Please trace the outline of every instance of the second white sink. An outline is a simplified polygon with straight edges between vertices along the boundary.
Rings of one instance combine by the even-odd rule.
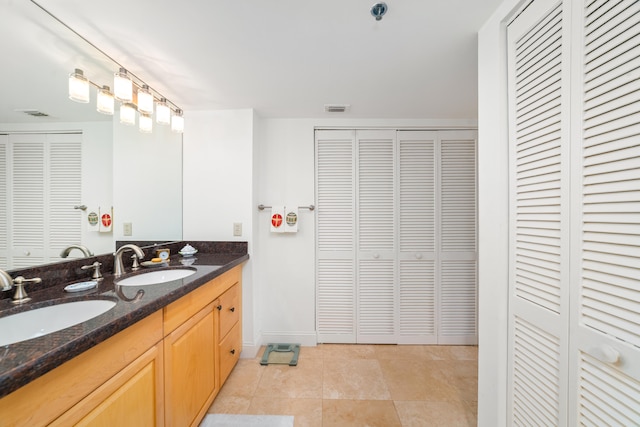
[[[182,269],[178,269],[156,270],[114,281],[116,285],[127,286],[143,286],[163,283],[184,278],[195,274],[196,270],[194,269],[180,268]]]

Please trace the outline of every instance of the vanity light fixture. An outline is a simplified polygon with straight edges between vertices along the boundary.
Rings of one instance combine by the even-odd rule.
[[[156,123],[170,125],[173,132],[182,133],[184,129],[184,121],[183,112],[180,108],[132,74],[128,73],[124,68],[120,67],[114,78],[114,89],[113,93],[107,85],[100,86],[85,77],[82,70],[77,69],[69,75],[69,98],[78,102],[87,103],[90,99],[90,85],[97,87],[97,101],[96,108],[99,113],[114,115],[114,104],[116,99],[120,101],[120,122],[127,125],[135,125],[136,119],[136,112],[140,114],[139,123],[140,132],[149,133],[153,130],[153,119],[154,103],[156,103]],[[136,93],[132,92],[135,87]]]
[[[161,98],[156,104],[156,122],[159,124],[169,125],[171,120],[171,110],[167,103],[166,98]]]
[[[174,132],[179,133],[183,133],[184,129],[184,120],[183,113],[181,109],[177,109],[171,119],[171,130]]]
[[[97,92],[97,111],[104,114],[110,115],[114,115],[114,97],[110,90],[109,86],[103,85]]]
[[[145,133],[151,133],[152,131],[153,125],[153,121],[152,116],[146,113],[141,112],[139,118],[139,128],[140,132]]]
[[[149,85],[144,84],[137,90],[137,103],[139,112],[149,114],[153,114],[154,103],[154,99],[149,89]]]
[[[88,103],[90,99],[89,81],[84,75],[82,70],[76,68],[74,72],[69,75],[69,86],[68,90],[70,99],[82,103]]]
[[[130,103],[123,103],[120,107],[120,122],[127,125],[135,125],[135,117],[136,109],[134,104]]]
[[[133,84],[130,78],[127,73],[126,69],[120,67],[119,71],[114,74],[114,92],[115,98],[123,102],[131,102],[133,99]]]

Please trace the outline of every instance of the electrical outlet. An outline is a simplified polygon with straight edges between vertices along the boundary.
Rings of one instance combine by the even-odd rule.
[[[126,236],[132,236],[132,223],[128,222],[129,223],[123,223],[123,235]]]
[[[233,235],[236,236],[242,236],[242,223],[234,223],[233,228]]]

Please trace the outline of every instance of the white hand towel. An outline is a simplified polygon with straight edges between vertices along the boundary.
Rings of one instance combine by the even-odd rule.
[[[271,232],[278,233],[284,232],[285,224],[284,220],[285,212],[285,206],[273,206],[271,209],[270,226]]]
[[[100,232],[100,221],[99,208],[93,208],[87,209],[87,231]]]
[[[109,209],[105,209],[104,211],[100,210],[99,213],[100,219],[99,223],[100,227],[100,232],[104,233],[108,233],[112,231],[113,225],[113,208]]]
[[[285,232],[294,233],[298,231],[298,207],[294,205],[293,207],[285,207]]]

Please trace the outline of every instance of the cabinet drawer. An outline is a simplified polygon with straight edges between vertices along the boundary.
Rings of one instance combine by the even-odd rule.
[[[220,311],[219,322],[219,334],[220,339],[223,339],[240,318],[241,305],[240,304],[240,290],[241,288],[238,283],[229,289],[219,297],[219,305],[218,307]]]
[[[240,323],[236,323],[228,334],[220,343],[220,384],[224,383],[224,382],[239,359],[240,354],[242,350],[242,331]]]

